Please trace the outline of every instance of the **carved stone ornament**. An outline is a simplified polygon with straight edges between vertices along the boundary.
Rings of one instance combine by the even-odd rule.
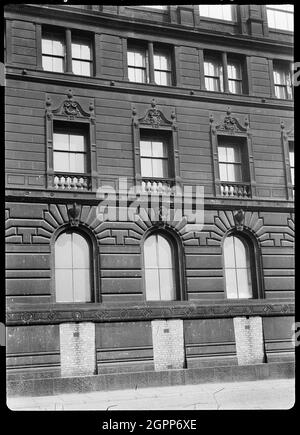
[[[68,213],[70,224],[72,227],[77,226],[79,225],[80,210],[81,212],[80,206],[77,205],[76,202],[72,205],[72,207],[68,209]]]
[[[217,133],[227,133],[233,135],[237,133],[240,133],[249,134],[249,121],[247,117],[245,118],[244,127],[239,123],[238,119],[233,116],[232,116],[230,107],[228,107],[226,114],[222,122],[216,125],[215,124],[213,114],[210,114],[210,121],[211,129],[214,134]]]
[[[293,140],[294,138],[294,126],[288,130],[286,130],[286,127],[284,121],[281,121],[281,129],[282,135],[284,140]]]
[[[234,220],[236,227],[237,230],[242,231],[244,226],[245,216],[245,212],[241,209],[233,213]]]
[[[151,108],[147,110],[146,114],[140,118],[137,117],[137,111],[134,106],[132,110],[133,118],[133,122],[136,127],[140,124],[146,124],[150,125],[154,128],[158,128],[161,126],[170,126],[176,130],[176,116],[174,110],[171,115],[171,120],[168,120],[165,116],[162,111],[158,109],[156,103],[155,99],[152,99]]]
[[[50,97],[47,97],[46,104],[46,108],[47,116],[51,118],[53,115],[64,116],[68,119],[72,119],[80,117],[94,119],[94,106],[91,101],[89,107],[89,112],[86,112],[76,100],[74,100],[73,93],[70,88],[67,93],[67,99],[62,102],[58,108],[52,110],[52,102]]]

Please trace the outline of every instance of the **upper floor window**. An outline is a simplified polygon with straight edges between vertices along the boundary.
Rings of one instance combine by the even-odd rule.
[[[45,71],[60,72],[72,72],[77,75],[90,76],[93,74],[92,43],[88,38],[79,36],[75,32],[68,30],[60,33],[52,32],[46,29],[43,33],[41,44],[42,46],[42,66]]]
[[[242,167],[241,150],[239,145],[235,144],[226,144],[218,146],[219,171],[220,175],[220,181],[238,182],[242,181],[243,177],[242,171]]]
[[[172,84],[171,81],[171,64],[170,53],[166,50],[160,49],[156,49],[155,47],[154,52],[154,79],[156,84],[161,85],[169,86]]]
[[[127,52],[128,70],[128,77],[130,81],[142,83],[146,83],[149,81],[148,64],[148,57],[146,48],[139,46],[130,45]]]
[[[42,65],[44,70],[56,72],[65,72],[65,57],[66,55],[65,50],[64,35],[55,35],[45,34],[42,40]]]
[[[174,248],[168,239],[159,233],[155,234],[151,235],[145,240],[144,247],[144,264],[145,276],[146,298],[148,300],[175,300],[176,298],[175,258]]]
[[[169,178],[168,157],[168,147],[166,141],[161,139],[151,138],[145,138],[140,140],[141,171],[141,176],[147,178],[147,177],[154,178]]]
[[[204,62],[204,66],[205,82],[206,90],[220,92],[224,92],[223,77],[223,70],[222,59],[219,57],[205,56]]]
[[[165,5],[144,5],[140,7],[144,7],[151,8],[161,10],[166,10],[167,8],[167,6]]]
[[[232,5],[219,5],[214,4],[210,5],[199,5],[199,12],[200,16],[206,17],[214,19],[218,19],[228,21],[235,21],[235,11]]]
[[[290,4],[282,4],[280,5],[266,5],[267,13],[268,27],[274,29],[289,31],[294,31],[294,6]]]
[[[172,56],[171,51],[167,47],[157,46],[150,42],[146,45],[128,42],[127,53],[128,75],[129,81],[141,83],[151,83],[164,86],[172,86]]]
[[[228,58],[228,82],[229,92],[235,94],[241,94],[243,90],[242,83],[242,67],[241,62],[237,59],[232,59]]]
[[[294,182],[294,141],[289,141],[289,159],[290,167],[291,179],[292,185],[296,184]]]
[[[253,298],[252,283],[252,277],[253,269],[251,272],[251,263],[250,252],[248,244],[244,239],[234,235],[226,236],[223,247],[223,254],[225,273],[226,290],[227,298]]]
[[[87,146],[86,141],[86,134],[80,129],[73,128],[68,131],[62,127],[55,126],[53,134],[53,171],[58,172],[73,173],[82,174],[87,172],[86,151]]]
[[[72,42],[72,69],[74,74],[88,76],[92,76],[92,51],[90,46],[90,42],[88,40],[78,39],[74,39]]]
[[[209,51],[204,53],[204,68],[205,84],[206,90],[218,92],[229,92],[235,94],[241,94],[247,89],[245,72],[243,66],[244,64],[241,59],[235,56],[230,56],[226,53],[212,52]],[[223,73],[227,70],[227,74]]]
[[[273,74],[274,78],[275,96],[281,99],[293,99],[292,80],[290,66],[288,63],[274,62],[273,65]]]
[[[56,239],[54,252],[55,260],[55,286],[56,302],[89,302],[92,300],[91,281],[91,276],[92,272],[90,246],[85,237],[78,233],[73,231],[68,231],[63,233]]]

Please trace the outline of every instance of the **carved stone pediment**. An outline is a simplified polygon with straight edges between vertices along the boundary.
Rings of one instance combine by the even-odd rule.
[[[149,125],[154,128],[158,128],[162,126],[167,126],[171,127],[176,128],[175,123],[175,119],[176,117],[173,111],[171,115],[172,120],[168,120],[161,110],[158,109],[156,103],[155,99],[152,99],[151,108],[147,110],[146,114],[142,117],[138,118],[136,108],[132,108],[134,126],[135,124],[136,128],[139,124]]]
[[[93,103],[90,103],[89,108],[89,112],[86,112],[81,106],[79,102],[74,99],[72,90],[70,88],[67,93],[67,98],[56,108],[52,110],[52,102],[50,97],[47,98],[46,103],[46,111],[48,117],[59,116],[65,117],[70,120],[70,119],[81,118],[87,118],[91,119],[94,118],[94,108]]]
[[[210,121],[211,127],[213,133],[216,134],[216,133],[233,135],[238,134],[249,134],[249,122],[247,118],[245,118],[245,126],[242,126],[238,120],[238,119],[233,116],[232,116],[230,107],[228,107],[226,114],[226,115],[223,120],[219,124],[215,124],[213,115],[211,113],[210,117]]]

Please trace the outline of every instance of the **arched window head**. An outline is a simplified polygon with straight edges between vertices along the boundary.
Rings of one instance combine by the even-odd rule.
[[[225,272],[226,290],[227,298],[233,299],[248,298],[253,298],[252,281],[252,268],[250,251],[248,243],[243,239],[235,235],[231,235],[225,238],[223,249]]]
[[[91,263],[90,246],[85,237],[78,233],[73,231],[68,231],[60,234],[55,243],[55,284],[56,302],[91,302]]]
[[[173,246],[168,239],[158,233],[149,236],[144,243],[144,259],[145,275],[146,297],[147,300],[175,300],[177,292],[176,289],[175,264],[175,254]]]

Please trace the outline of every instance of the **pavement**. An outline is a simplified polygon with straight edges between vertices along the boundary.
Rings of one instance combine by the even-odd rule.
[[[295,379],[270,379],[266,380],[239,382],[213,383],[202,384],[144,388],[133,390],[104,391],[75,394],[62,394],[54,396],[20,397],[7,398],[7,406],[11,411],[60,410],[64,411],[71,410],[197,410],[244,410],[259,409],[263,410],[270,409],[289,409],[293,407],[295,399]]]

